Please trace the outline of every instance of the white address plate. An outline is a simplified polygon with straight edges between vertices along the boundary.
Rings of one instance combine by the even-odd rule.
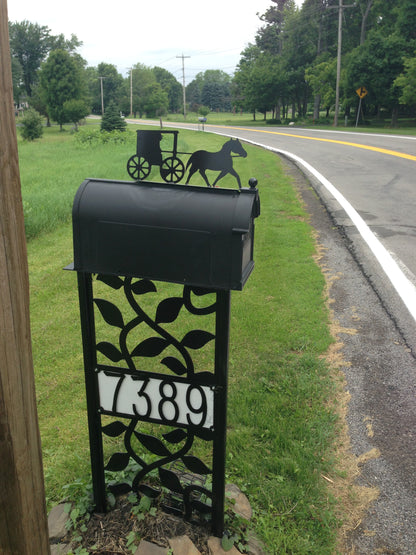
[[[140,417],[145,420],[174,425],[178,424],[186,426],[190,425],[209,429],[213,427],[214,403],[214,392],[211,386],[192,383],[186,381],[166,379],[162,376],[154,377],[147,376],[143,373],[137,375],[113,373],[102,369],[97,370],[100,407],[104,412],[122,416]]]

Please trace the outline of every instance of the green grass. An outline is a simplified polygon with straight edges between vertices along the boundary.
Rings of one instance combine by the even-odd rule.
[[[333,552],[338,523],[335,516],[335,502],[329,494],[321,475],[333,475],[336,469],[332,454],[336,435],[336,418],[332,403],[335,390],[328,367],[322,357],[332,340],[328,328],[328,315],[324,295],[324,279],[313,258],[315,248],[312,231],[290,180],[283,172],[279,157],[247,144],[248,158],[236,160],[236,168],[245,183],[251,175],[258,178],[262,213],[256,221],[255,240],[255,269],[244,290],[232,293],[227,455],[227,481],[236,483],[246,492],[255,511],[255,529],[266,544],[268,553],[324,554]],[[62,498],[64,485],[89,476],[89,453],[76,275],[61,269],[72,261],[71,207],[74,193],[85,177],[128,179],[125,168],[126,159],[135,151],[134,134],[131,145],[103,145],[88,149],[78,148],[70,134],[48,129],[45,138],[33,144],[19,144],[24,203],[30,207],[27,218],[30,283],[32,336],[39,415],[48,505],[52,505]],[[179,151],[190,152],[202,147],[216,151],[224,142],[223,138],[205,133],[180,131]],[[223,186],[237,187],[231,178]]]

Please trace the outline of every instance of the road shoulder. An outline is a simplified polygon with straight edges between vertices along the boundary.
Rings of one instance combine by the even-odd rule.
[[[345,419],[350,440],[339,438],[346,448],[344,455],[351,481],[348,495],[356,498],[355,515],[350,515],[354,505],[343,506],[351,517],[348,531],[344,526],[344,545],[341,552],[360,554],[381,553],[414,554],[416,549],[416,490],[414,480],[416,468],[416,362],[409,348],[349,249],[350,242],[343,228],[338,226],[309,182],[293,163],[284,159],[285,170],[291,175],[310,215],[311,224],[316,231],[319,248],[319,263],[327,280],[334,337],[336,336],[338,357],[336,364],[345,381],[345,396],[340,405],[348,398],[345,409]]]

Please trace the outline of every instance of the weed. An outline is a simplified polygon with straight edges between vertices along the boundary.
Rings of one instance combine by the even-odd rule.
[[[133,554],[137,549],[138,543],[139,543],[141,539],[140,535],[136,532],[135,531],[131,531],[127,536],[126,541],[126,546]]]

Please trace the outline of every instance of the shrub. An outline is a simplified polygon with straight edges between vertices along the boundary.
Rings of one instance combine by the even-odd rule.
[[[98,127],[86,127],[78,131],[75,135],[75,140],[79,145],[86,146],[90,146],[101,143],[100,135],[101,133]]]
[[[33,109],[28,109],[26,112],[22,121],[22,126],[20,130],[22,136],[24,140],[32,141],[43,136],[43,120],[41,115],[37,111]]]
[[[210,110],[207,106],[200,106],[198,110],[198,112],[201,116],[205,117],[209,114]]]
[[[76,143],[83,147],[88,147],[97,145],[110,143],[111,144],[125,144],[129,142],[134,143],[135,137],[135,133],[128,130],[126,131],[101,131],[96,127],[86,127],[80,130],[74,135]]]
[[[127,125],[124,119],[120,115],[118,109],[114,103],[110,103],[106,109],[102,117],[101,124],[101,131],[108,131],[110,132],[115,130],[120,131],[125,131]]]
[[[78,130],[78,122],[89,114],[89,108],[86,103],[82,100],[78,99],[73,99],[64,102],[63,106],[66,117],[70,121],[74,124],[76,130]]]

